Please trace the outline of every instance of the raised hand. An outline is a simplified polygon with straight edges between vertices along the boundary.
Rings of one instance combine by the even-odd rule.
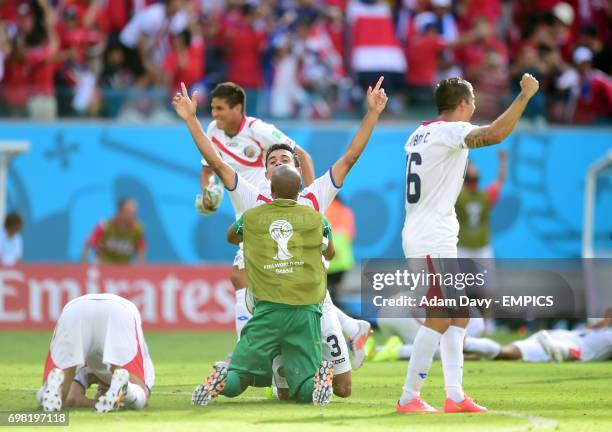
[[[539,87],[539,83],[537,79],[530,74],[526,73],[522,77],[520,84],[521,90],[530,98],[538,91]]]
[[[384,90],[381,86],[385,76],[381,76],[373,89],[370,85],[368,88],[367,94],[367,98],[368,110],[380,114],[385,108],[388,98]]]
[[[181,92],[177,92],[177,93],[172,100],[172,104],[177,114],[181,119],[186,120],[192,117],[195,117],[197,109],[197,91],[193,92],[191,100],[189,97],[185,84],[181,81]]]

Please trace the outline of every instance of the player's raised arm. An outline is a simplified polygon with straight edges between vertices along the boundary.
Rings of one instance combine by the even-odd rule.
[[[477,148],[500,143],[511,133],[526,107],[530,98],[538,91],[539,83],[532,75],[525,73],[520,81],[521,91],[505,112],[489,125],[477,128],[472,131],[466,136],[465,141],[468,148]]]
[[[295,151],[300,159],[301,165],[301,170],[304,186],[310,186],[314,181],[315,177],[314,168],[314,164],[312,158],[309,153],[298,145],[295,145]]]
[[[367,100],[368,110],[363,118],[359,128],[344,154],[332,167],[332,176],[337,185],[341,185],[349,171],[357,161],[367,144],[380,115],[384,109],[388,99],[383,88],[380,88],[385,77],[381,76],[374,88],[369,87],[367,93]]]
[[[208,165],[219,177],[227,189],[234,189],[236,181],[236,173],[234,169],[220,158],[212,143],[203,130],[196,116],[197,104],[196,98],[197,92],[194,92],[190,99],[184,83],[181,83],[181,93],[177,93],[172,100],[172,104],[177,114],[186,124],[195,144]]]

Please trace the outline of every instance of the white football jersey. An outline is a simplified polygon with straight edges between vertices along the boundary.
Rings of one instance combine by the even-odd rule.
[[[250,183],[259,188],[269,188],[268,181],[265,177],[265,154],[270,145],[282,143],[295,147],[295,142],[289,138],[272,125],[264,122],[257,118],[244,116],[238,133],[231,138],[222,130],[216,127],[216,121],[212,121],[207,128],[207,134],[217,149],[221,158],[227,163],[241,176]],[[203,158],[201,162],[204,167],[208,165]]]
[[[464,141],[469,132],[478,127],[466,122],[446,122],[441,119],[421,124],[409,138],[405,146],[407,155],[406,166],[406,218],[402,233],[405,256],[424,256],[428,254],[435,253],[450,257],[456,256],[459,226],[454,207],[462,186],[467,165],[468,149]]]
[[[330,169],[323,176],[319,177],[309,186],[303,189],[298,196],[298,203],[308,206],[323,214],[337,194],[341,186],[336,185]],[[242,176],[238,174],[236,180],[236,184],[234,190],[228,190],[232,203],[238,215],[249,209],[265,203],[271,202],[272,200],[269,181],[264,188],[258,188],[247,181]]]
[[[602,361],[612,359],[612,328],[607,328],[592,330],[575,330],[571,332],[573,339],[577,340],[580,348],[580,360],[585,361]],[[556,336],[550,332],[554,340]]]
[[[105,293],[83,295],[72,300],[66,304],[55,328],[50,350],[53,359],[60,368],[76,365],[88,366],[85,373],[92,373],[105,383],[110,383],[112,375],[109,364],[119,364],[133,373],[132,365],[136,370],[142,367],[142,379],[150,390],[155,383],[155,369],[144,337],[140,312],[132,302],[115,294]]]

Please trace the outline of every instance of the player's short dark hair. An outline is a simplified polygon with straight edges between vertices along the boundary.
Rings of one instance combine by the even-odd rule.
[[[224,82],[217,85],[213,90],[210,95],[211,99],[216,98],[223,99],[229,106],[231,108],[235,107],[237,104],[241,104],[243,113],[245,109],[246,98],[246,94],[244,90],[238,85],[232,82]]]
[[[118,211],[122,210],[127,203],[133,201],[133,198],[129,197],[121,197],[117,202],[117,211]]]
[[[267,167],[268,158],[273,151],[280,150],[286,150],[290,152],[293,156],[295,167],[298,168],[300,167],[300,159],[294,148],[287,144],[283,143],[277,143],[269,147],[266,153],[265,158],[265,166]]]
[[[23,221],[21,215],[17,212],[11,212],[6,215],[4,223],[5,230],[14,227],[21,227],[23,223]]]
[[[472,97],[473,91],[472,85],[467,81],[461,78],[453,77],[439,82],[436,87],[435,92],[435,100],[438,111],[440,113],[447,111],[451,111],[458,107],[462,100],[467,102]]]

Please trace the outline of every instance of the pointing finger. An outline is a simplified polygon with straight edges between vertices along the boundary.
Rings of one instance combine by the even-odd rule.
[[[384,81],[384,76],[380,76],[380,77],[374,88],[375,91],[379,90],[381,86],[383,81]]]

